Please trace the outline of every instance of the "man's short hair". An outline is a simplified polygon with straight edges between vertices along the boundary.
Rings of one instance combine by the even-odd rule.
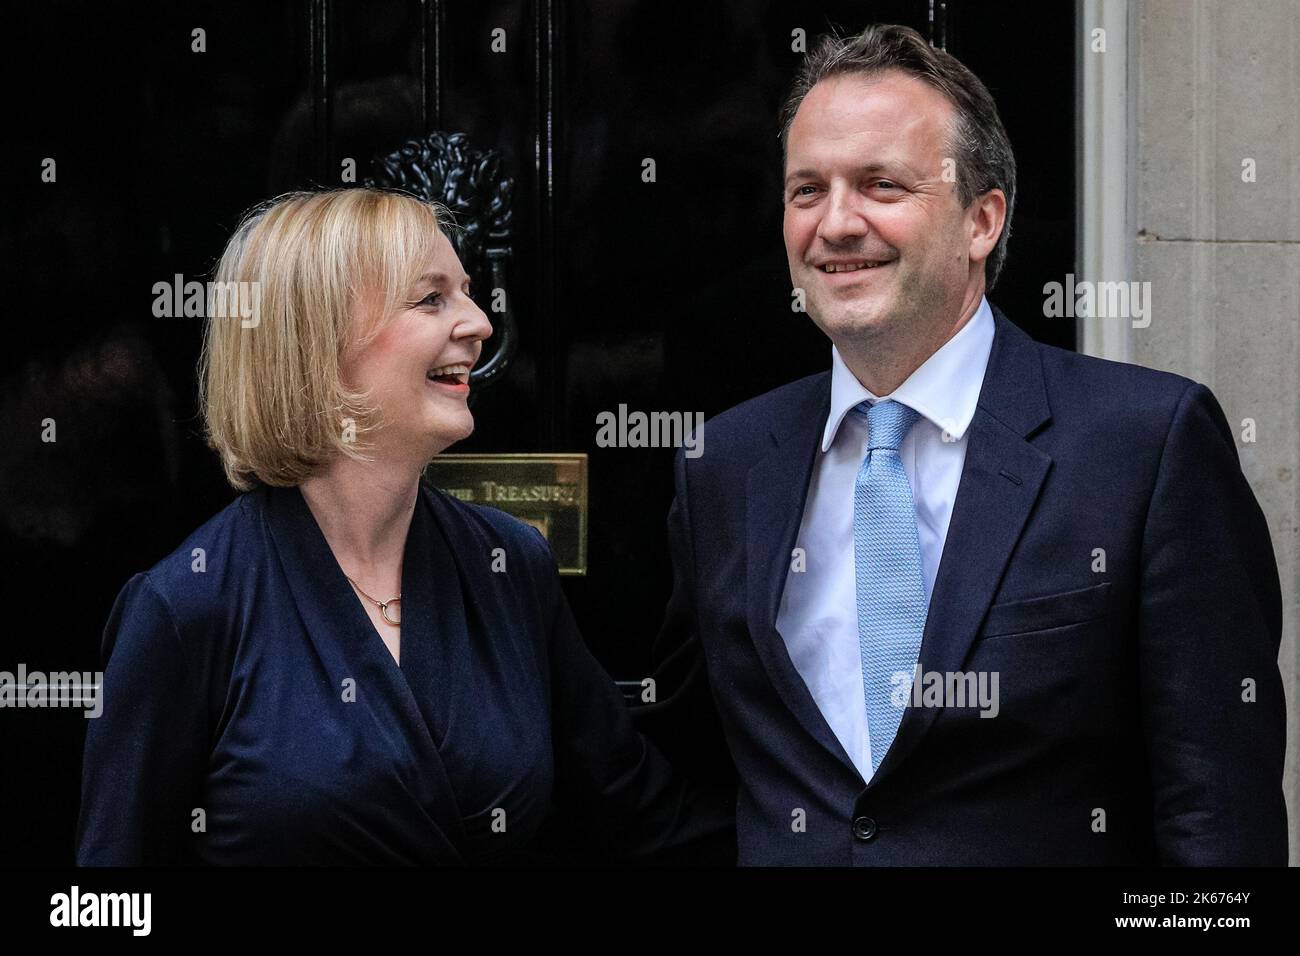
[[[900,25],[874,24],[852,37],[826,36],[804,60],[781,112],[780,136],[784,162],[790,127],[804,97],[819,81],[842,75],[873,76],[888,70],[898,70],[922,80],[943,94],[955,108],[954,120],[949,129],[946,150],[956,161],[956,194],[962,209],[993,188],[1001,189],[1006,197],[1006,217],[998,240],[985,262],[986,291],[994,287],[1005,262],[1015,201],[1016,169],[1014,154],[994,102],[986,87],[970,70],[948,52],[932,47],[916,30]]]

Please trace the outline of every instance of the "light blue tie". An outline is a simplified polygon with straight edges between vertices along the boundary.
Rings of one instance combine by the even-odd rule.
[[[903,696],[903,688],[910,688],[919,653],[928,606],[924,586],[914,501],[898,448],[919,417],[918,411],[889,399],[873,404],[863,401],[852,411],[868,421],[868,449],[856,479],[853,520],[858,627],[873,776],[896,736],[904,708],[891,703],[891,695]],[[895,675],[901,673],[906,676],[901,686]]]

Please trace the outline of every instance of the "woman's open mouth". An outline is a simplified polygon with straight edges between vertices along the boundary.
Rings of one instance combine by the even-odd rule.
[[[426,376],[427,381],[434,385],[452,392],[462,394],[468,392],[470,388],[470,366],[462,364],[456,364],[431,369]]]

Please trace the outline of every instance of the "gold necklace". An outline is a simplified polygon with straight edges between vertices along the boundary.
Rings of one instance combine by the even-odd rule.
[[[389,617],[388,612],[389,605],[401,602],[401,593],[385,602],[382,602],[365,592],[355,580],[345,574],[345,576],[361,595],[379,607],[381,611],[381,615],[385,622],[391,625],[396,626],[400,625],[400,618],[396,620]]]

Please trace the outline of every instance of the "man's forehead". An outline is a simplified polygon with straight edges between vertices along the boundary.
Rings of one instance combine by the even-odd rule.
[[[947,103],[946,97],[932,85],[921,78],[897,69],[888,69],[872,73],[842,73],[826,77],[815,84],[810,90],[806,98],[823,97],[835,94],[843,94],[860,97],[868,94],[877,98],[885,96],[901,96]]]
[[[832,77],[815,84],[801,103],[792,123],[791,136],[812,126],[824,134],[841,136],[853,133],[877,133],[897,135],[925,135],[942,131],[953,112],[952,104],[939,92],[920,79],[895,71],[867,76],[849,75]]]
[[[918,151],[928,153],[942,146],[953,108],[943,95],[916,78],[895,72],[868,77],[844,76],[821,81],[807,94],[792,123],[787,142],[787,169],[794,170],[824,151],[831,152],[847,144],[871,154],[859,156],[862,165],[907,162]]]

